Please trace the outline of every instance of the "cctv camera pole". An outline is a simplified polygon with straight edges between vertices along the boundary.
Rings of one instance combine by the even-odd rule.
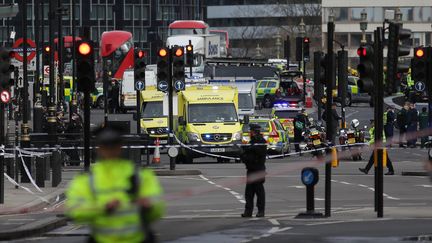
[[[375,61],[375,66],[376,68],[374,85],[375,103],[375,133],[374,133],[376,149],[374,150],[377,154],[377,163],[375,176],[377,185],[375,185],[376,191],[375,195],[376,199],[377,218],[383,218],[383,142],[384,122],[382,118],[384,101],[383,99],[384,95],[383,70],[383,40],[384,36],[383,29],[384,28],[378,27],[374,34],[374,38],[375,42],[374,44],[376,56]]]
[[[24,93],[22,94],[23,100],[23,121],[21,125],[21,146],[24,148],[28,148],[30,145],[29,127],[28,122],[29,119],[28,114],[29,114],[28,107],[29,98],[28,91],[29,85],[28,87],[27,66],[27,47],[28,49],[27,40],[27,0],[22,0],[22,25],[23,47],[23,89],[22,89]],[[31,174],[31,162],[29,156],[24,158],[25,163],[28,169]],[[30,181],[30,180],[26,173],[22,173],[21,178],[21,182],[25,183]]]
[[[335,141],[334,135],[335,131],[333,131],[333,124],[332,111],[333,95],[332,97],[333,86],[335,79],[334,70],[335,68],[333,48],[334,35],[335,25],[333,20],[329,18],[329,22],[327,24],[328,33],[327,34],[327,56],[328,70],[326,72],[327,87],[326,92],[327,97],[326,108],[326,115],[327,119],[326,123],[326,127],[328,138],[327,140],[331,142],[333,146]],[[325,216],[330,218],[331,214],[331,172],[332,168],[330,163],[326,163],[325,168]]]

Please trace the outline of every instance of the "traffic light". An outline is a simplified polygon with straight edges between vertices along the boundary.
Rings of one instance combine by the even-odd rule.
[[[70,47],[65,47],[63,50],[62,60],[63,60],[62,62],[63,64],[68,63],[72,61],[72,48]]]
[[[399,56],[406,56],[410,54],[411,45],[404,44],[404,40],[409,40],[411,36],[411,30],[401,28],[401,25],[396,23],[390,23],[389,27],[388,44],[387,67],[387,74],[386,89],[388,93],[395,93],[400,85],[400,81],[397,77],[397,73],[407,73],[409,69],[409,66],[404,64],[399,63]]]
[[[42,59],[43,61],[43,65],[49,65],[50,57],[50,48],[49,44],[45,44],[43,47],[43,55]]]
[[[157,71],[157,89],[164,92],[168,91],[168,85],[170,74],[170,68],[169,53],[169,49],[166,48],[162,48],[158,50]]]
[[[301,37],[296,37],[296,61],[303,61],[302,59],[303,43],[303,38]]]
[[[184,90],[185,74],[184,50],[184,48],[183,47],[176,46],[172,48],[172,67],[173,73],[172,71],[173,77],[173,81],[174,87],[177,91]]]
[[[314,99],[318,101],[319,100],[323,97],[323,93],[324,91],[323,87],[323,83],[325,83],[325,70],[323,70],[322,63],[325,63],[325,58],[324,53],[317,51],[318,52],[314,52]]]
[[[13,52],[5,48],[1,48],[0,51],[0,83],[1,89],[7,89],[14,84],[14,80],[11,78],[11,74],[14,70],[14,67],[15,66],[11,65],[11,59],[14,54]]]
[[[309,37],[304,37],[303,40],[303,60],[307,62],[310,60],[310,50],[309,52],[310,46],[310,41]]]
[[[94,49],[93,45],[90,41],[83,40],[77,41],[76,50],[77,72],[77,88],[79,92],[92,92],[95,88],[95,68]]]
[[[366,44],[357,49],[357,53],[360,58],[360,62],[357,67],[357,68],[360,78],[358,82],[358,86],[361,92],[365,92],[369,93],[373,90],[374,72],[374,59],[373,46],[369,44]]]
[[[194,60],[193,51],[193,45],[190,44],[186,46],[186,62],[187,66],[192,66],[193,64],[193,58]]]
[[[428,52],[429,48],[422,47],[418,47],[414,49],[414,56],[411,61],[411,76],[413,80],[417,82],[421,81],[426,83],[427,79],[428,69],[427,71],[428,59]]]
[[[338,76],[338,97],[342,99],[341,100],[341,104],[344,104],[344,106],[349,105],[346,101],[347,96],[348,82],[348,52],[344,50],[340,50],[337,54],[337,58],[338,70],[337,68]]]
[[[146,67],[145,58],[145,52],[139,48],[135,48],[134,53],[134,72],[135,82],[140,81],[146,82],[145,81],[145,71]]]

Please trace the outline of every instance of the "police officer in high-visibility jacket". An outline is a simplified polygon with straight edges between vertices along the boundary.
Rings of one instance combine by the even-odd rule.
[[[66,193],[66,215],[77,223],[89,224],[91,231],[91,237],[89,242],[155,242],[155,238],[150,226],[155,221],[161,218],[164,212],[164,204],[161,200],[162,190],[155,174],[150,170],[146,169],[142,170],[136,167],[132,161],[121,158],[122,148],[121,131],[114,127],[107,127],[98,130],[96,134],[98,147],[98,161],[91,167],[90,172],[76,176],[71,183]]]
[[[371,123],[371,127],[369,130],[370,138],[369,142],[369,146],[373,146],[375,143],[375,132],[374,121],[372,118]],[[359,170],[365,174],[368,174],[369,170],[370,170],[374,163],[374,152],[372,152],[368,163],[365,168],[359,168]],[[387,171],[386,175],[394,175],[394,168],[392,162],[390,158],[387,153],[387,163],[388,173]],[[386,140],[385,134],[383,132],[383,144],[385,144]]]

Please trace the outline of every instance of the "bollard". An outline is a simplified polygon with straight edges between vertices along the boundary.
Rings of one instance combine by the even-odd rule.
[[[45,165],[45,177],[44,175],[45,180],[50,180],[51,178],[50,172],[51,168],[51,163],[50,165],[51,157],[52,156],[46,156],[44,157]]]
[[[46,164],[45,160],[45,156],[41,157],[36,157],[36,185],[40,187],[45,187],[45,168]]]
[[[339,161],[337,153],[337,148],[333,147],[332,149],[331,147],[331,166],[334,168],[339,167]]]
[[[56,152],[53,152],[51,160],[52,176],[52,187],[56,187],[61,183],[62,177],[61,172],[62,174],[61,167],[61,156],[59,152],[58,151],[54,151]]]
[[[314,189],[319,180],[319,172],[316,168],[308,167],[302,170],[301,174],[301,178],[302,182],[306,187],[306,212],[302,213],[300,213],[295,217],[298,218],[321,218],[325,216],[321,213],[315,211],[314,194]]]

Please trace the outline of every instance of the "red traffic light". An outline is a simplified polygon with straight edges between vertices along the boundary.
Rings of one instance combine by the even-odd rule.
[[[145,55],[144,51],[140,50],[139,50],[137,54],[138,56],[138,58],[143,58]]]
[[[176,55],[174,56],[181,57],[182,56],[184,52],[182,48],[178,48],[176,49],[174,54]]]
[[[307,37],[304,37],[303,42],[305,43],[309,43],[310,41],[311,40]]]
[[[424,53],[425,54],[423,49],[417,49],[415,53],[415,56],[418,58],[420,58],[424,57]]]
[[[192,51],[193,48],[192,45],[188,45],[187,44],[186,49],[188,52]]]
[[[361,57],[365,57],[367,54],[367,49],[363,47],[359,47],[361,48],[358,48],[357,53],[357,55]]]
[[[167,49],[163,48],[158,51],[158,55],[161,57],[166,57],[168,53]]]
[[[50,53],[50,46],[45,46],[44,49],[44,51],[48,53],[49,51]]]
[[[83,55],[87,55],[90,54],[92,49],[89,43],[84,42],[79,45],[78,50],[79,54]]]

